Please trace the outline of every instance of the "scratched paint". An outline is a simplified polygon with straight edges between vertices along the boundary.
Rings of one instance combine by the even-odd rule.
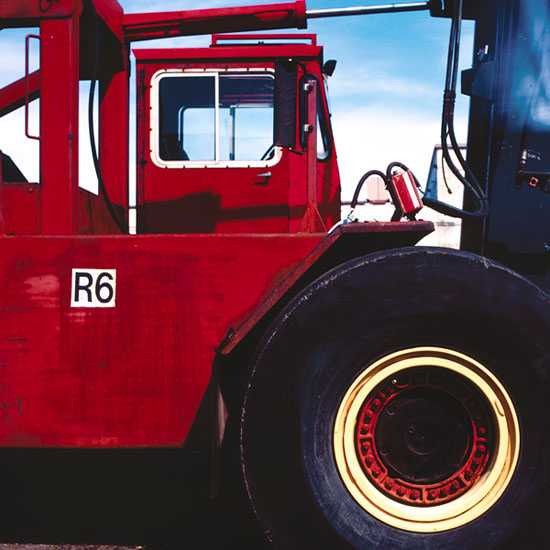
[[[56,274],[43,274],[45,275],[31,276],[25,279],[24,284],[28,298],[30,302],[45,307],[57,307],[59,304],[60,295],[59,291],[60,289],[59,278]]]

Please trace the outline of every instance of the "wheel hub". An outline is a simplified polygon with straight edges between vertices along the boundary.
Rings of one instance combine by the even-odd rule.
[[[365,400],[357,423],[356,438],[356,450],[363,470],[372,483],[385,494],[399,501],[419,505],[429,505],[451,501],[468,490],[483,472],[490,458],[492,446],[492,424],[489,413],[475,387],[466,383],[456,375],[443,369],[420,367],[411,370],[398,382],[394,377],[384,380]]]
[[[334,431],[334,450],[337,467],[347,491],[369,514],[394,527],[416,532],[436,532],[458,527],[474,520],[489,509],[500,497],[510,482],[518,460],[520,441],[519,425],[513,403],[502,385],[491,371],[469,356],[446,348],[422,347],[407,349],[387,355],[364,369],[351,385],[342,400],[336,417]]]

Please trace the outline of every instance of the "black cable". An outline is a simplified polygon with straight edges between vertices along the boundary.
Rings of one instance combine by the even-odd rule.
[[[456,96],[462,14],[462,0],[457,0],[454,6],[449,43],[441,129],[441,141],[443,161],[462,184],[472,193],[476,206],[473,211],[466,211],[435,199],[423,198],[424,204],[439,212],[453,217],[464,218],[481,218],[486,217],[489,211],[489,205],[485,194],[463,156],[454,131],[454,111]],[[452,150],[465,173],[464,176],[452,159],[450,154],[447,137],[450,141]]]
[[[89,0],[89,4],[93,13],[95,28],[95,53],[92,78],[90,83],[90,87],[88,107],[88,118],[90,142],[93,161],[98,181],[99,190],[103,197],[106,206],[114,222],[123,234],[127,234],[128,230],[118,216],[108,196],[103,179],[95,142],[94,121],[93,122],[94,108],[94,99],[97,76],[99,57],[99,34],[98,21],[99,17],[92,0]]]
[[[388,188],[386,177],[384,173],[378,170],[370,170],[363,175],[359,181],[355,190],[353,198],[350,205],[351,209],[350,215],[352,213],[357,205],[359,197],[360,192],[364,183],[365,183],[367,179],[374,175],[380,176]]]
[[[447,190],[448,194],[452,194],[452,191],[448,182],[447,179],[445,167],[445,164],[442,164],[442,173],[444,184]]]
[[[462,0],[455,2],[452,24],[451,37],[449,45],[447,74],[446,85],[444,95],[444,104],[442,120],[441,137],[443,157],[448,166],[458,179],[473,193],[475,197],[481,201],[484,196],[483,192],[476,179],[463,157],[455,135],[454,126],[454,110],[456,98],[456,88],[458,72],[459,51],[462,13]],[[456,166],[450,156],[446,137],[449,137],[452,149],[466,174],[466,179]]]

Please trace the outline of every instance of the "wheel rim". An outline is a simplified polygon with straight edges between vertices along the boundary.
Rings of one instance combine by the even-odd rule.
[[[423,347],[404,350],[385,356],[368,367],[354,380],[340,404],[334,427],[334,448],[337,467],[346,488],[359,505],[376,518],[392,526],[414,532],[436,532],[455,528],[470,522],[488,510],[500,497],[510,482],[518,459],[520,442],[519,425],[513,403],[503,386],[489,370],[467,355],[443,348]]]

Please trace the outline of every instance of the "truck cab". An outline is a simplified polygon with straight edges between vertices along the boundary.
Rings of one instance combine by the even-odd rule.
[[[318,223],[328,230],[340,219],[340,182],[326,94],[322,47],[317,45],[315,35],[277,35],[260,35],[214,36],[210,48],[135,50],[137,69],[137,225],[139,233],[295,233],[300,229],[307,207],[308,178],[312,179],[319,216]],[[308,154],[307,139],[315,131],[316,153]],[[308,102],[310,93],[315,93],[316,101]]]

